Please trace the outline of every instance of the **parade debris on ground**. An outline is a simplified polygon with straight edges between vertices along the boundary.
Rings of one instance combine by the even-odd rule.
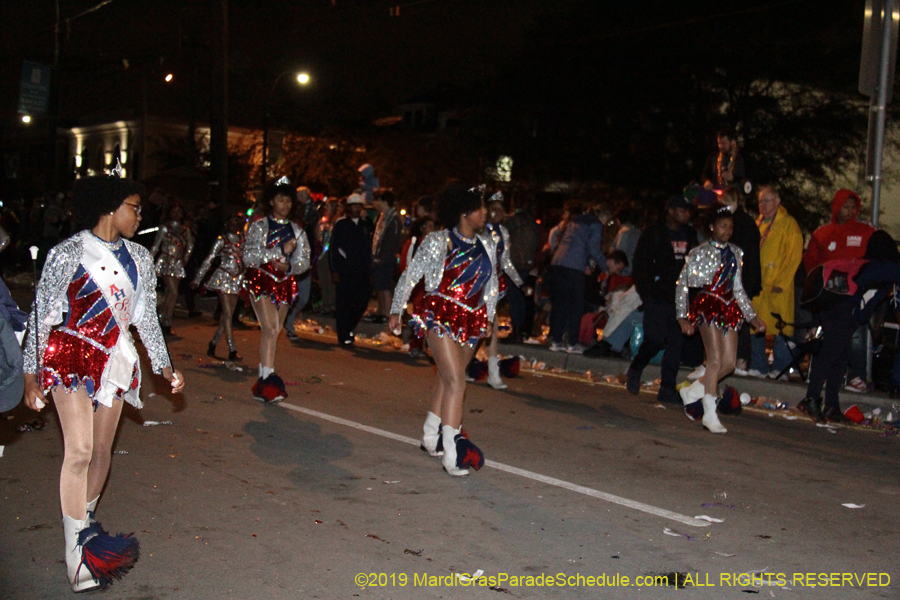
[[[627,379],[626,373],[608,374],[588,371],[583,374],[574,373],[558,367],[548,368],[547,364],[539,359],[519,355],[520,371],[536,377],[550,376],[595,385],[605,385],[624,389]],[[892,410],[883,418],[881,408],[876,408],[863,414],[863,420],[857,424],[816,424],[833,434],[842,428],[866,429],[874,431],[883,436],[900,435],[900,403],[895,403]],[[789,421],[809,418],[783,400],[761,396],[752,399],[747,392],[739,394],[742,407],[754,412],[768,412],[770,417],[778,415]],[[355,341],[362,346],[391,348],[396,351],[408,352],[409,346],[400,338],[385,330],[372,337],[356,334]],[[310,319],[295,323],[295,331],[334,337],[334,330],[329,326],[322,326]],[[641,392],[657,394],[661,383],[658,379],[641,381]],[[539,345],[545,344],[546,330],[544,335],[526,340],[526,344]],[[482,344],[475,358],[487,361],[487,350]],[[498,331],[508,330],[508,324],[501,316]],[[306,383],[323,383],[314,380],[300,379]],[[204,368],[211,368],[225,363],[214,365],[199,365]],[[666,409],[665,405],[657,404],[658,408]],[[296,382],[286,382],[287,385],[296,385]],[[509,359],[513,355],[501,357]]]
[[[173,425],[173,421],[164,421],[160,422],[156,421],[144,421],[142,425],[145,427],[148,427],[164,425]]]
[[[46,422],[40,419],[33,421],[16,426],[16,432],[28,432],[40,430],[44,428],[46,424]]]

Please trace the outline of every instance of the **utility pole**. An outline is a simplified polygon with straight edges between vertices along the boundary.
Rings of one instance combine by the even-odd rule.
[[[210,143],[211,161],[210,186],[215,186],[218,191],[215,195],[219,204],[219,208],[224,218],[228,197],[227,185],[228,181],[228,65],[228,0],[212,0],[212,21],[213,30],[211,119]]]

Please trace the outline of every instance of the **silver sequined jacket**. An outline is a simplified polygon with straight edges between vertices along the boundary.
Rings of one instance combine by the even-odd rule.
[[[92,235],[87,229],[75,234],[50,250],[36,290],[36,299],[29,319],[24,352],[24,373],[37,374],[36,349],[39,348],[42,357],[51,328],[63,322],[62,316],[68,309],[68,288],[81,262],[83,254],[83,237]],[[157,278],[152,257],[146,248],[127,239],[123,239],[129,253],[137,266],[138,282],[135,291],[135,305],[132,322],[136,327],[149,356],[154,373],[161,373],[162,369],[172,366],[156,313],[156,284]],[[36,321],[39,325],[37,339],[35,340],[34,325]]]
[[[268,234],[268,218],[261,218],[250,224],[244,241],[243,260],[246,268],[257,268],[268,262],[277,260],[283,257],[281,246],[276,246],[268,249],[266,242]],[[286,275],[300,275],[311,268],[310,246],[306,234],[296,223],[291,222],[297,245],[290,257],[290,267]]]
[[[244,266],[242,256],[243,235],[229,232],[218,237],[206,258],[198,270],[193,283],[199,286],[210,269],[214,260],[218,256],[220,261],[217,267],[213,272],[206,284],[208,289],[229,294],[238,294],[242,291]]]
[[[514,283],[518,287],[522,286],[523,282],[512,262],[510,256],[510,250],[509,231],[503,224],[499,224],[498,227],[502,236],[503,242],[503,251],[500,257],[499,263],[502,270]]]
[[[423,240],[406,269],[400,278],[394,291],[391,314],[401,315],[416,284],[424,277],[426,293],[438,289],[443,277],[446,258],[450,243],[448,230],[441,230],[430,234]],[[492,265],[491,276],[484,289],[483,296],[486,308],[488,322],[493,322],[497,302],[499,297],[496,242],[486,230],[484,233],[477,233],[476,237],[483,245],[487,251]]]
[[[700,288],[711,283],[721,264],[721,250],[712,243],[708,242],[696,247],[689,253],[684,267],[676,285],[676,318],[688,318],[689,306],[689,297],[688,288]],[[742,282],[742,265],[743,251],[735,245],[728,244],[735,256],[737,268],[733,284],[733,294],[744,316],[745,320],[749,321],[757,316],[744,290]]]
[[[179,223],[174,221],[160,227],[150,252],[152,256],[156,256],[156,274],[161,277],[168,276],[180,278],[185,277],[185,267],[193,250],[194,240],[191,231]]]

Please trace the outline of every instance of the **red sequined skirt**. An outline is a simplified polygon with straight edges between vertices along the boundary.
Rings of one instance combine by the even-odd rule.
[[[688,318],[695,326],[710,324],[724,330],[730,329],[739,330],[744,321],[743,314],[736,301],[732,298],[726,298],[704,291],[700,291],[690,304]]]
[[[102,375],[109,357],[97,344],[63,330],[55,330],[50,332],[45,352],[42,361],[41,386],[45,394],[61,384],[70,393],[83,386],[88,396],[92,398],[98,393]],[[139,385],[136,368],[132,380],[131,390]],[[126,390],[116,389],[115,397],[121,399]]]
[[[425,337],[429,331],[434,331],[442,337],[446,335],[450,337],[459,344],[473,347],[485,335],[488,322],[485,305],[475,309],[461,305],[454,301],[438,294],[427,294],[414,307],[414,312],[411,316],[410,323],[418,337]]]
[[[245,273],[244,280],[246,289],[253,299],[259,300],[263,296],[267,296],[276,304],[292,304],[299,292],[299,287],[296,278],[276,269],[267,262],[259,268],[249,268]]]

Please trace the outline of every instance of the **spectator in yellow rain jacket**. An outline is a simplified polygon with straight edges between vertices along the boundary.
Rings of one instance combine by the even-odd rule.
[[[766,354],[766,334],[755,334],[751,341],[751,367],[748,374],[757,377],[775,377],[791,363],[791,354],[784,340],[777,336],[776,319],[771,313],[780,314],[785,322],[794,322],[794,276],[802,258],[803,248],[803,236],[796,221],[781,204],[778,190],[770,185],[760,188],[758,195],[760,215],[757,220],[760,236],[760,258],[762,281],[762,292],[752,300],[753,308],[766,325],[768,335],[775,335],[772,368],[770,372]],[[789,326],[782,331],[790,337],[794,328]]]

